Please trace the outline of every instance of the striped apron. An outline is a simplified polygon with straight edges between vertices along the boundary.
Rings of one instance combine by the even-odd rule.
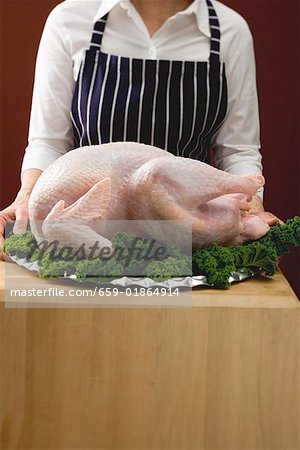
[[[209,13],[209,22],[211,34],[209,61],[183,61],[140,59],[107,54],[101,51],[101,44],[108,16],[107,14],[95,23],[91,41],[81,65],[73,96],[71,114],[74,132],[75,147],[87,146],[104,143],[120,141],[132,141],[156,146],[177,155],[209,162],[209,153],[211,138],[221,125],[225,117],[227,109],[227,87],[224,62],[220,62],[220,28],[218,18],[210,0],[206,0]]]

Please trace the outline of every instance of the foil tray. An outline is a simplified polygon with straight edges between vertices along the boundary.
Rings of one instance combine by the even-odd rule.
[[[91,277],[87,280],[78,279],[75,275],[67,275],[63,277],[58,277],[58,279],[65,279],[72,280],[79,283],[92,283],[100,285],[110,285],[126,287],[129,286],[138,286],[147,288],[154,287],[164,287],[169,288],[184,287],[188,287],[190,288],[200,286],[210,287],[212,288],[215,286],[208,283],[205,276],[180,277],[167,280],[160,282],[148,278],[140,277],[124,277],[112,280],[108,282],[99,279],[95,277]],[[232,272],[229,278],[230,283],[240,282],[258,275],[258,272],[254,272],[247,268],[242,268],[238,271]],[[29,262],[25,259],[20,259],[14,256],[9,256],[10,260],[18,265],[23,267],[30,271],[33,271],[39,273],[39,267],[37,261]]]

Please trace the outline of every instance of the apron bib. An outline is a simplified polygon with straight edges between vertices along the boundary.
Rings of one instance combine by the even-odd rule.
[[[224,63],[220,61],[220,28],[218,18],[210,0],[207,0],[211,35],[210,44],[210,55],[208,61],[190,61],[138,59],[107,54],[101,51],[102,40],[108,16],[107,14],[95,23],[89,48],[81,65],[73,96],[71,115],[74,132],[75,147],[80,147],[119,141],[129,141],[142,143],[159,147],[179,156],[193,158],[209,163],[209,153],[211,138],[221,125],[225,117],[227,109],[227,87]]]

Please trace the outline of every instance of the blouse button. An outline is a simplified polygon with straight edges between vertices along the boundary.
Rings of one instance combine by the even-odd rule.
[[[156,48],[153,46],[149,48],[148,55],[150,58],[155,58],[156,56]]]

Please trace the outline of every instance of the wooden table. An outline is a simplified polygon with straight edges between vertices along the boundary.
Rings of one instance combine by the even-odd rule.
[[[283,275],[279,272],[271,279],[258,278],[235,285],[226,291],[199,289],[193,291],[192,307],[162,308],[68,308],[11,308],[4,304],[4,263],[0,263],[1,390],[0,409],[2,431],[0,445],[2,449],[67,450],[113,449],[144,450],[262,450],[295,450],[300,448],[299,430],[300,418],[299,407],[300,381],[299,359],[300,351],[300,304]],[[14,266],[9,275],[10,281],[25,279],[35,286],[50,286],[46,280],[38,280],[24,269]]]

